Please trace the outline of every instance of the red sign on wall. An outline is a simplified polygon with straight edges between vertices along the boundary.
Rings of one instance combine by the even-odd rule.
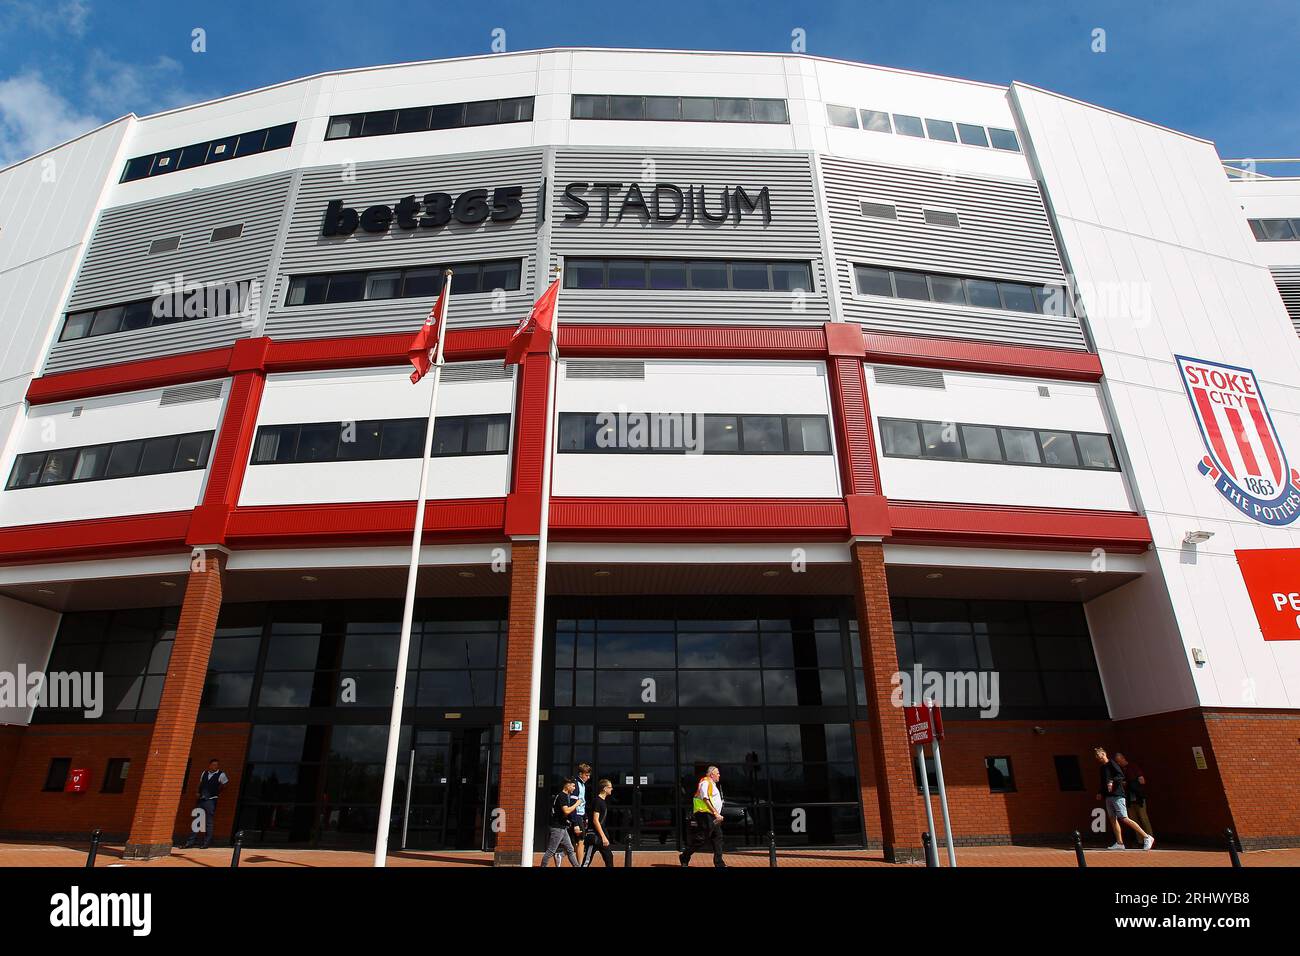
[[[89,786],[90,773],[89,769],[83,768],[75,768],[70,770],[64,788],[64,792],[78,793],[85,792]]]
[[[1240,550],[1235,552],[1263,637],[1267,641],[1300,640],[1300,549],[1262,549],[1258,550]]]

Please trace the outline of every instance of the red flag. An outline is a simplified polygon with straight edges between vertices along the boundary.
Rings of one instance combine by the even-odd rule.
[[[435,353],[439,337],[440,327],[445,314],[447,292],[449,283],[444,280],[444,286],[424,323],[412,340],[408,350],[408,357],[415,370],[410,377],[412,384],[418,383],[430,369],[436,357]]]
[[[521,361],[535,333],[541,331],[549,334],[552,330],[560,279],[558,276],[535,303],[527,317],[523,319],[513,334],[507,346],[505,357],[505,365],[517,364]]]

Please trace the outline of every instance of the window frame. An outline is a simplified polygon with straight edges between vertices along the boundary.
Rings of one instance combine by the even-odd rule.
[[[272,465],[288,466],[301,465],[323,465],[348,462],[420,460],[419,449],[412,455],[384,455],[385,426],[392,424],[426,423],[426,419],[414,418],[356,420],[350,423],[359,426],[379,425],[380,434],[375,455],[342,456],[341,422],[291,422],[259,425],[255,433],[248,463],[249,467]],[[430,458],[486,457],[511,454],[511,413],[480,413],[468,415],[443,416],[435,421],[435,441],[439,424],[453,422],[462,427],[461,451],[452,452],[432,452]],[[300,430],[311,427],[323,428],[327,426],[340,428],[340,438],[336,440],[333,456],[304,459],[298,457],[302,447]],[[475,421],[484,421],[488,426],[505,423],[505,448],[489,451],[467,451],[469,428]],[[279,430],[295,428],[293,460],[284,461],[259,457],[262,438],[271,429]]]
[[[806,413],[689,412],[670,413],[630,412],[625,414],[650,415],[654,414],[673,415],[683,417],[698,417],[700,424],[697,434],[701,445],[699,451],[691,452],[683,446],[669,446],[636,448],[618,447],[564,448],[559,444],[563,426],[557,422],[554,454],[597,455],[621,454],[626,455],[683,455],[791,457],[827,457],[836,455],[835,437],[829,414],[821,415]],[[745,418],[779,418],[782,447],[780,451],[750,450],[745,447]],[[826,451],[791,451],[791,419],[801,420],[819,417],[825,425]],[[704,445],[707,423],[732,418],[735,423],[736,449],[710,449]],[[603,412],[560,411],[559,420],[582,421],[584,435],[601,431],[597,419]]]
[[[297,121],[230,135],[130,158],[125,162],[118,183],[123,184],[203,166],[236,158],[243,158],[291,146],[296,133]],[[228,144],[228,149],[214,150],[220,144]],[[197,162],[192,159],[201,153],[203,158]],[[257,145],[247,148],[245,143]]]
[[[102,481],[141,477],[148,477],[206,470],[210,460],[214,430],[208,430],[96,443],[53,449],[47,451],[16,454],[4,487],[5,491],[23,490],[68,485],[79,485]],[[104,467],[97,476],[81,478],[68,477],[62,480],[41,483],[39,475],[43,475],[52,455],[74,453],[68,475],[75,475],[82,452],[92,449],[105,449]],[[139,471],[144,449],[149,442],[174,441],[171,467],[165,470],[143,473]],[[176,467],[182,440],[197,436],[205,436],[203,460],[202,464],[180,468]],[[108,465],[116,447],[140,444],[140,452],[136,455],[130,474],[107,474]],[[31,455],[44,455],[37,481],[32,484],[16,484],[20,462]]]
[[[794,289],[777,289],[776,272],[778,268],[790,269],[797,266],[803,268],[808,288],[802,290],[804,294],[816,294],[813,264],[811,260],[787,259],[771,259],[613,256],[606,257],[577,256],[566,259],[564,264],[563,289],[575,291],[621,293],[645,291],[794,295]],[[650,276],[655,265],[670,265],[679,264],[685,267],[686,283],[685,287],[656,287],[652,285]],[[610,285],[611,266],[623,264],[641,264],[645,283],[639,286],[614,287]],[[734,266],[749,267],[766,267],[767,288],[737,287],[732,279]],[[720,270],[724,279],[724,285],[697,287],[694,282],[694,271],[692,267],[697,265]],[[600,268],[602,285],[579,285],[576,281],[578,270],[594,274]]]
[[[569,119],[581,121],[636,122],[679,122],[696,123],[705,122],[760,125],[790,125],[788,103],[787,99],[770,97],[718,96],[648,94],[571,93]],[[651,98],[657,100],[678,99],[676,118],[648,117],[648,103]],[[613,97],[640,99],[639,116],[613,116]],[[746,102],[748,118],[723,118],[721,104],[725,102]],[[758,119],[755,103],[781,104],[782,119]],[[687,100],[700,103],[712,101],[712,115],[708,118],[687,116]],[[591,105],[596,115],[587,116],[579,115],[578,103],[581,98],[584,107]]]
[[[478,100],[401,106],[331,115],[328,119],[323,140],[327,142],[379,136],[396,135],[495,125],[506,125],[533,121],[535,110],[535,96],[513,96]],[[492,103],[493,119],[480,122],[470,122],[471,107],[484,107]],[[424,111],[424,126],[400,129],[402,114],[417,114]],[[368,118],[382,116],[393,113],[391,124],[382,124],[382,128],[365,131]],[[348,130],[345,134],[331,135],[335,124],[347,121]]]
[[[907,269],[851,260],[852,280],[851,296],[856,300],[868,302],[880,298],[902,300],[908,302],[923,302],[942,307],[969,309],[1013,315],[1034,315],[1056,317],[1077,317],[1066,285],[1048,283],[1038,284],[1024,280],[1000,279]],[[1035,308],[1031,311],[1005,308],[1002,292],[1003,285],[1028,288]],[[934,299],[931,279],[956,280],[962,283],[964,302],[951,302]],[[887,274],[891,293],[862,291],[858,270],[868,270]],[[899,295],[898,274],[910,277],[919,277],[925,283],[927,298],[918,298]],[[998,298],[998,306],[972,303],[970,286],[972,282],[989,284]],[[1050,302],[1060,301],[1065,311],[1049,311],[1046,306]],[[937,224],[935,228],[955,230],[962,227]],[[1051,290],[1062,290],[1059,299],[1052,299]]]
[[[519,292],[522,287],[523,263],[521,259],[491,259],[452,263],[412,265],[398,268],[383,267],[361,270],[344,270],[322,273],[303,273],[290,275],[285,285],[283,308],[300,308],[347,305],[365,302],[388,302],[405,299],[433,298],[439,294],[437,290],[411,295],[406,294],[407,280],[412,273],[440,273],[447,268],[453,271],[453,292],[459,295],[481,295],[494,293],[495,289],[482,289],[482,282],[490,267],[502,267],[513,275],[515,286],[503,288],[504,292]],[[366,296],[372,277],[396,273],[398,294],[394,296],[370,298]],[[334,279],[359,277],[360,295],[354,298],[330,299]],[[325,290],[320,302],[308,302],[306,293],[312,284],[323,281]],[[471,274],[475,275],[475,289],[456,288],[457,279]],[[304,301],[292,302],[294,292],[302,288]]]
[[[1122,473],[1112,434],[1064,428],[1012,425],[1000,425],[991,423],[958,421],[946,422],[927,419],[910,419],[893,416],[877,416],[876,423],[882,457],[986,465],[1000,465],[1023,466],[1076,471]],[[949,424],[955,427],[960,455],[955,457],[925,454],[924,425],[944,426]],[[990,428],[995,430],[1002,459],[971,458],[967,452],[964,428]],[[1080,464],[1056,464],[1045,462],[1041,432],[1070,435]],[[899,453],[886,448],[884,436],[886,424],[893,426],[912,424],[916,426],[920,441],[921,453],[916,455]],[[1002,433],[1004,429],[1029,432],[1033,435],[1040,459],[1036,462],[1011,461],[1007,459],[1006,443]],[[1086,466],[1078,444],[1078,435],[1103,438],[1110,443],[1114,467]]]

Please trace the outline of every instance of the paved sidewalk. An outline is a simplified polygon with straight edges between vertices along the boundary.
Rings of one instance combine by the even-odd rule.
[[[1088,867],[1229,867],[1231,862],[1225,851],[1158,848],[1150,852],[1086,850]],[[1076,867],[1073,849],[1014,846],[957,848],[959,867]],[[261,848],[244,848],[240,867],[371,867],[374,855],[364,851]],[[88,844],[48,844],[0,842],[0,867],[84,867]],[[121,860],[122,845],[101,845],[96,866],[228,868],[232,851],[228,848],[174,850],[169,857],[147,862]],[[888,867],[878,850],[782,850],[777,854],[780,867]],[[491,854],[477,852],[398,852],[391,853],[387,864],[392,867],[491,867]],[[1244,867],[1300,867],[1300,848],[1256,851],[1241,855]],[[768,867],[769,861],[766,849],[749,849],[725,854],[728,865],[743,867]],[[634,866],[679,868],[676,853],[644,850],[634,854]],[[708,868],[711,861],[701,855],[691,864],[697,868]],[[623,852],[615,850],[616,866],[623,866]]]

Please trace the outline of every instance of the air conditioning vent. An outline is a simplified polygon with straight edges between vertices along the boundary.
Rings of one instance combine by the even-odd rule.
[[[1039,397],[1047,398],[1050,397],[1050,391],[1048,387],[1039,385],[1037,388]]]
[[[862,215],[867,217],[892,220],[897,220],[897,211],[894,205],[890,204],[862,201],[860,204]]]
[[[953,228],[960,228],[960,220],[957,213],[947,210],[929,209],[923,208],[922,213],[927,224]]]
[[[209,241],[213,243],[240,237],[244,228],[242,223],[238,223],[231,225],[223,226],[214,228]]]
[[[166,406],[207,401],[219,399],[222,392],[222,382],[208,382],[189,385],[176,386],[164,389],[159,402],[160,406]]]
[[[947,389],[943,373],[937,370],[913,368],[873,366],[874,378],[877,384],[924,388]]]
[[[484,362],[470,362],[448,363],[443,368],[441,380],[447,383],[478,382],[508,380],[512,378],[512,373],[510,369],[506,368],[500,362],[486,361]]]
[[[645,362],[639,361],[570,360],[566,362],[566,379],[637,380],[645,380]]]
[[[179,248],[181,240],[181,236],[166,237],[153,240],[150,244],[148,254],[151,255],[175,251]]]
[[[77,405],[79,406],[74,406],[71,412],[71,418],[78,418],[82,415],[84,410],[84,406]]]

